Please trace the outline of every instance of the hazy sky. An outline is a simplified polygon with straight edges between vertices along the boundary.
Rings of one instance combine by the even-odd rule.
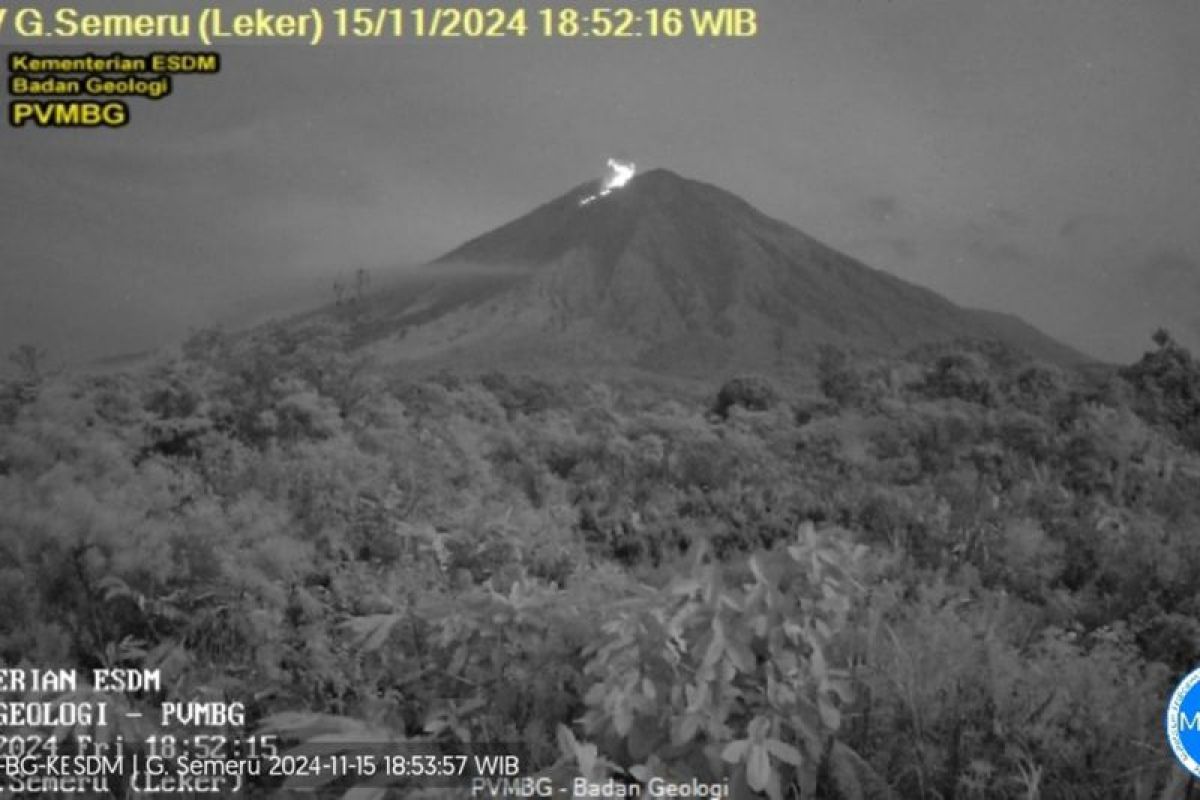
[[[1194,0],[778,0],[758,4],[760,36],[743,41],[407,41],[383,43],[238,45],[222,48],[222,74],[178,78],[174,95],[160,101],[134,100],[132,124],[120,130],[79,132],[0,128],[0,348],[37,341],[65,361],[154,346],[217,319],[237,319],[326,288],[339,272],[424,261],[596,175],[611,154],[722,185],[789,223],[880,268],[932,287],[960,303],[1012,311],[1080,349],[1104,357],[1128,360],[1145,348],[1154,325],[1165,324],[1193,347],[1200,347],[1200,7]],[[152,7],[195,8],[195,3],[158,3]]]

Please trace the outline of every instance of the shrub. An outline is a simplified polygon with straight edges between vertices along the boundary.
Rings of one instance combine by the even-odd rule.
[[[821,345],[818,354],[817,373],[820,389],[825,396],[841,407],[852,407],[861,404],[866,396],[866,390],[862,376],[853,368],[846,353],[840,349],[829,345]]]
[[[720,388],[712,408],[713,412],[722,418],[727,418],[731,409],[735,406],[739,406],[749,411],[767,411],[778,403],[778,394],[774,387],[765,378],[754,376],[745,376],[731,379]]]
[[[1135,408],[1151,424],[1166,425],[1180,433],[1185,443],[1192,448],[1200,449],[1200,365],[1187,350],[1175,342],[1165,330],[1159,330],[1153,335],[1157,350],[1145,354],[1137,363],[1120,371],[1120,376],[1133,386],[1136,392]]]
[[[968,402],[992,406],[995,401],[995,389],[986,359],[977,354],[957,352],[939,357],[916,388],[924,396],[932,398],[957,398]]]
[[[856,577],[862,553],[842,530],[818,532],[806,524],[793,544],[777,555],[760,552],[748,560],[742,585],[738,572],[697,555],[692,573],[606,625],[601,640],[589,647],[591,657],[585,672],[595,680],[585,697],[588,709],[581,723],[587,736],[597,742],[601,756],[642,780],[651,776],[707,782],[729,780],[731,796],[744,797],[754,790],[778,799],[793,785],[806,797],[815,792],[820,766],[835,757],[843,765],[857,762],[835,743],[845,705],[851,699],[847,672],[836,662],[834,638],[846,624],[858,586]]]

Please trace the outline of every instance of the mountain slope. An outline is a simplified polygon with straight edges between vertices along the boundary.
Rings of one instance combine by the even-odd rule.
[[[627,186],[583,207],[580,200],[595,191],[596,183],[583,184],[506,225],[471,240],[431,264],[430,274],[442,273],[456,288],[451,292],[434,281],[419,299],[384,303],[378,332],[399,328],[400,334],[386,349],[397,357],[410,359],[451,358],[462,363],[562,362],[570,364],[615,363],[659,370],[692,372],[733,367],[768,369],[804,356],[823,341],[880,353],[956,337],[997,338],[1045,359],[1061,362],[1086,362],[1084,357],[1010,316],[961,308],[932,291],[871,268],[762,213],[728,191],[656,169],[633,179]],[[413,308],[439,311],[414,315]]]

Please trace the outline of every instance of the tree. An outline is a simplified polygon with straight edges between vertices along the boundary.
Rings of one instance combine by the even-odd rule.
[[[723,418],[727,418],[731,408],[736,405],[750,411],[767,411],[778,402],[778,394],[774,387],[764,378],[755,376],[744,376],[734,378],[726,382],[720,389],[714,403],[713,412]]]
[[[10,380],[0,384],[0,422],[12,422],[21,407],[35,400],[47,376],[45,365],[47,354],[45,350],[28,343],[19,346],[9,353],[8,360],[15,368],[17,374]]]
[[[817,371],[820,389],[824,395],[842,407],[850,407],[858,405],[864,399],[865,391],[862,378],[850,364],[847,354],[839,348],[829,345],[823,345],[819,348]]]
[[[919,387],[920,392],[931,398],[957,398],[965,401],[991,406],[995,401],[995,390],[986,359],[973,352],[953,352],[939,357],[931,369],[927,371]]]
[[[45,350],[29,343],[25,343],[17,347],[9,354],[8,359],[18,370],[17,380],[27,382],[38,383],[44,378],[44,367],[47,355]]]
[[[1120,370],[1121,375],[1136,391],[1135,411],[1152,424],[1169,426],[1181,435],[1183,443],[1193,448],[1200,449],[1200,365],[1187,349],[1175,342],[1167,331],[1159,328],[1152,337],[1157,349],[1147,353],[1135,364]]]

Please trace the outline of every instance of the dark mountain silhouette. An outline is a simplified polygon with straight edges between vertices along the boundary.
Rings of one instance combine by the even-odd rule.
[[[659,169],[635,177],[627,186],[582,207],[579,202],[598,188],[587,182],[508,224],[465,243],[373,303],[365,329],[393,356],[410,359],[452,359],[468,364],[626,364],[661,371],[693,372],[736,367],[767,369],[810,355],[817,344],[828,343],[874,352],[891,352],[924,343],[957,338],[996,339],[1056,363],[1088,360],[1013,316],[963,308],[933,292],[869,267],[764,214],[726,190]]]

